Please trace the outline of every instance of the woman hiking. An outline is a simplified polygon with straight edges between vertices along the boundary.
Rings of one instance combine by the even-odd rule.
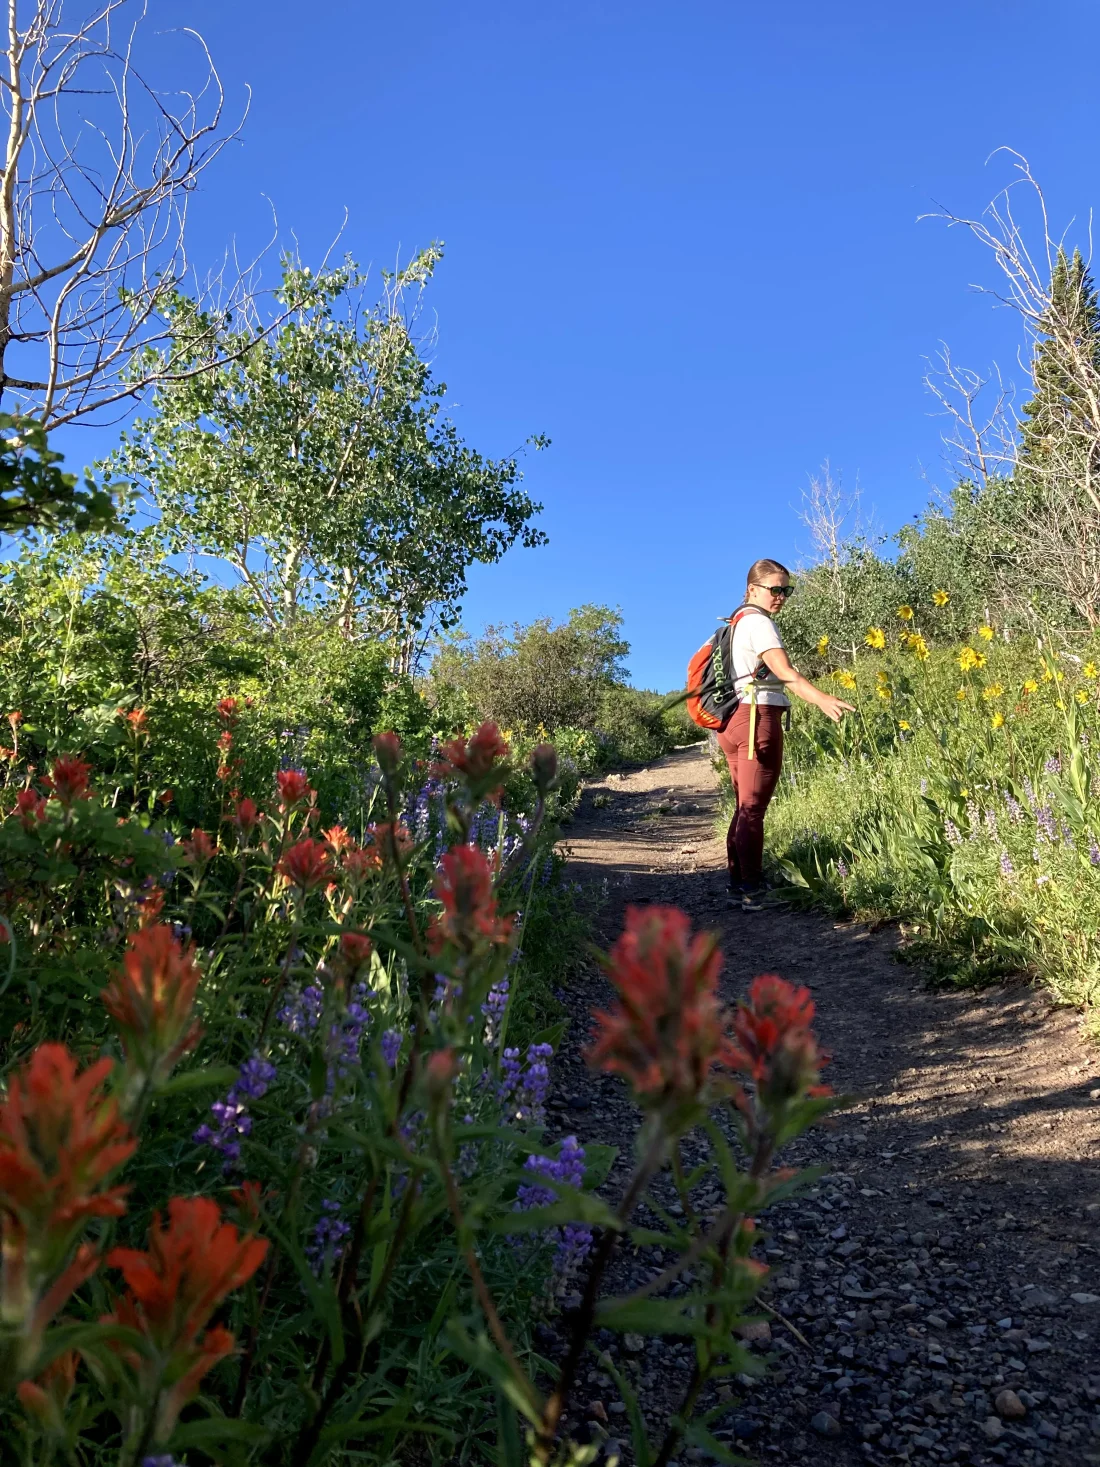
[[[773,619],[794,589],[789,572],[782,564],[772,559],[758,559],[749,570],[744,604],[733,631],[731,647],[735,685],[741,700],[729,721],[717,734],[717,741],[727,760],[737,806],[727,834],[727,859],[731,889],[745,911],[762,911],[765,888],[762,873],[765,814],[781,771],[783,747],[783,719],[790,706],[788,692],[819,708],[829,718],[838,723],[853,706],[815,687],[793,667]]]

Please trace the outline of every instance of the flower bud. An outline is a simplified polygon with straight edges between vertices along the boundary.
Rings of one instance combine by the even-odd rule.
[[[530,771],[538,793],[543,796],[556,786],[558,763],[556,749],[548,743],[541,743],[532,750],[529,763]]]

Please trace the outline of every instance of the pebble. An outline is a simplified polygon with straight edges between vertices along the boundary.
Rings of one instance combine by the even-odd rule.
[[[998,1441],[1004,1433],[1004,1427],[1000,1419],[995,1416],[990,1416],[985,1419],[983,1430],[987,1439],[991,1441]]]
[[[998,1393],[995,1399],[995,1407],[998,1414],[1002,1419],[1022,1419],[1026,1414],[1026,1408],[1016,1393],[1012,1390],[1006,1388]]]
[[[810,1424],[813,1430],[822,1436],[833,1437],[839,1434],[841,1428],[836,1418],[824,1411],[820,1411],[811,1418]]]

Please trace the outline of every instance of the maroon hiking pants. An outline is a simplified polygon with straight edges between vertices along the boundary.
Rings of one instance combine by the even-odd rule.
[[[738,707],[726,728],[717,734],[717,741],[727,760],[736,800],[736,809],[727,834],[727,857],[731,881],[752,885],[761,881],[765,814],[779,777],[782,762],[784,709],[765,705],[756,706],[755,757],[749,759],[749,704],[743,703]]]

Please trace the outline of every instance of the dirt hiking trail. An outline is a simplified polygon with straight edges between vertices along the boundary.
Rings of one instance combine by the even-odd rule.
[[[970,993],[930,991],[916,969],[894,961],[897,933],[780,909],[744,914],[727,900],[723,847],[714,834],[719,794],[705,746],[691,746],[634,773],[612,774],[587,788],[566,841],[575,880],[608,884],[600,935],[605,946],[619,934],[626,903],[678,904],[698,926],[719,929],[725,958],[723,997],[733,1001],[756,973],[774,972],[814,990],[821,1042],[835,1058],[826,1075],[838,1091],[859,1097],[850,1110],[789,1148],[784,1161],[829,1169],[813,1191],[767,1215],[770,1317],[751,1347],[773,1363],[764,1383],[745,1377],[713,1389],[705,1405],[728,1401],[728,1412],[710,1427],[727,1448],[762,1462],[793,1464],[1100,1464],[1100,1180],[1096,1171],[1100,1108],[1100,1054],[1081,1039],[1076,1015],[1052,1007],[1042,990],[1020,983]],[[565,999],[576,1020],[560,1060],[552,1120],[555,1132],[622,1148],[607,1190],[614,1193],[629,1163],[632,1109],[618,1080],[590,1075],[578,1054],[592,1005],[606,1002],[610,991],[594,964],[577,977]],[[597,1342],[629,1373],[654,1423],[679,1399],[691,1359],[687,1343],[603,1332]],[[594,1357],[574,1400],[573,1429],[632,1462],[624,1405],[610,1375]],[[661,1265],[657,1251],[621,1252],[607,1287],[614,1293],[652,1277]],[[700,1446],[680,1448],[680,1465],[714,1460]],[[704,1212],[717,1195],[696,1199]]]

